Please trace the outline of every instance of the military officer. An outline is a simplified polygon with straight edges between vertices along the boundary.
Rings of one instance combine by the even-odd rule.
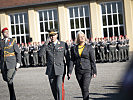
[[[14,88],[13,82],[14,76],[17,70],[20,66],[21,60],[21,56],[20,51],[15,41],[15,39],[9,38],[9,33],[8,28],[4,28],[3,30],[2,28],[2,33],[4,37],[5,38],[1,41],[0,45],[1,51],[2,51],[0,55],[1,55],[1,62],[0,67],[1,65],[1,70],[3,78],[3,80],[7,82],[10,95],[10,100],[16,100],[16,98]]]
[[[68,48],[67,43],[62,42],[57,39],[58,35],[56,31],[57,30],[51,29],[49,32],[49,36],[51,40],[52,41],[47,44],[49,45],[43,45],[39,53],[39,56],[41,56],[45,55],[46,60],[46,64],[47,68],[46,71],[46,75],[48,75],[49,80],[52,92],[55,100],[62,100],[63,95],[62,94],[62,83],[63,79],[62,81],[63,76],[65,73],[65,66],[66,64],[68,68],[69,67],[69,63],[70,61]],[[65,56],[66,62],[64,59]]]

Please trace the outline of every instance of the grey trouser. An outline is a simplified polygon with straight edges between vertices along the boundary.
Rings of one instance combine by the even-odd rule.
[[[48,76],[49,78],[49,80],[52,92],[55,100],[62,100],[62,79],[63,75],[56,75],[52,77]]]
[[[1,72],[2,72],[3,80],[7,82],[10,95],[10,100],[16,100],[15,91],[14,90],[13,79],[15,75],[16,71],[16,69],[15,68],[9,69],[8,70],[5,63],[4,67],[2,67]]]
[[[37,53],[33,53],[33,57],[34,65],[38,65],[38,54]]]
[[[29,55],[25,55],[24,58],[24,62],[26,66],[30,65],[29,62]]]

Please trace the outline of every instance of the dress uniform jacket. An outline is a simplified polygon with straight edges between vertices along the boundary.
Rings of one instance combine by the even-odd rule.
[[[40,57],[44,55],[45,56],[47,69],[46,70],[46,75],[47,75],[51,76],[53,73],[53,69],[54,71],[54,75],[63,75],[65,71],[64,72],[65,68],[65,65],[67,65],[68,68],[69,66],[69,59],[70,61],[68,47],[66,43],[61,41],[58,41],[56,45],[54,46],[52,42],[48,43],[48,45],[44,44],[41,48],[39,54]],[[64,56],[66,59],[66,64],[65,63]]]
[[[11,69],[16,67],[16,63],[21,63],[21,56],[20,51],[17,44],[16,45],[15,39],[9,38],[7,42],[6,41],[6,44],[4,40],[1,41],[0,46],[2,52],[1,53],[1,68],[4,67],[4,63],[6,63],[7,69]]]
[[[81,55],[81,57],[79,56],[78,49],[78,45],[75,46],[71,48],[71,61],[69,71],[70,75],[72,73],[73,65],[75,65],[75,70],[85,70],[92,74],[96,74],[97,73],[96,68],[95,59],[94,55],[94,51],[91,45],[89,45],[85,44],[85,46]]]

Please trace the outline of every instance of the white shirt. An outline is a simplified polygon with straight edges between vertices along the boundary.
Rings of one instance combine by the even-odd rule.
[[[52,42],[56,45],[58,41],[58,39],[54,42]]]

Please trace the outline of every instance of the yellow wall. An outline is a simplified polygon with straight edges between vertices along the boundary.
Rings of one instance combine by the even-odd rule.
[[[102,37],[102,30],[101,32],[102,27],[101,24],[102,26],[101,21],[100,17],[101,19],[100,11],[100,5],[95,2],[91,1],[90,4],[90,10],[91,24],[92,31],[93,41],[95,38],[99,38]]]
[[[133,5],[133,0],[131,3],[131,0],[124,0],[124,6],[125,20],[125,26],[128,39],[129,37],[130,42],[129,43],[130,47],[130,51],[133,51],[133,21],[132,20],[133,16],[133,12],[131,11],[133,11],[133,7],[131,6],[133,6],[132,3]]]

